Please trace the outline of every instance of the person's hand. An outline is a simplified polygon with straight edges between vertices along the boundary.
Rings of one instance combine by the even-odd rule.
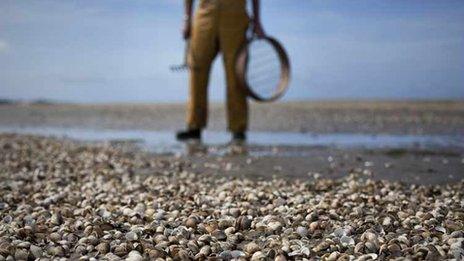
[[[266,34],[264,30],[260,21],[258,20],[253,20],[253,29],[254,33],[258,38],[262,38],[265,37]]]
[[[184,23],[183,30],[182,34],[183,32],[183,38],[186,40],[190,38],[191,34],[191,18],[187,17],[189,18],[185,18]]]

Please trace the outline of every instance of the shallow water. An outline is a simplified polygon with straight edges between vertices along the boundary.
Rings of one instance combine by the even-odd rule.
[[[250,132],[248,135],[248,144],[252,146],[262,147],[254,152],[259,155],[272,154],[276,153],[275,147],[283,146],[288,147],[301,147],[305,146],[314,147],[367,148],[373,149],[380,148],[453,148],[464,149],[464,135],[389,135],[383,134],[379,135],[343,133],[321,134],[282,132]],[[47,136],[62,137],[85,141],[102,141],[128,143],[133,143],[151,151],[158,153],[177,153],[185,151],[186,146],[182,143],[176,141],[173,132],[167,131],[132,130],[92,129],[65,128],[49,127],[0,127],[0,132],[41,135]],[[206,149],[214,153],[220,153],[226,146],[230,140],[230,135],[226,132],[216,132],[206,131],[203,136],[203,140]],[[286,150],[281,150],[281,153]]]

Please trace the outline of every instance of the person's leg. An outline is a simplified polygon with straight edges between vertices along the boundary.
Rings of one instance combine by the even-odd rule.
[[[190,72],[190,89],[189,100],[187,110],[187,128],[193,130],[199,130],[205,128],[207,121],[207,88],[209,80],[210,67],[218,51],[217,36],[217,30],[215,9],[212,5],[202,1],[194,19],[190,44],[189,62],[191,67]]]
[[[221,21],[219,31],[219,36],[220,48],[223,54],[224,64],[226,74],[227,94],[227,106],[228,128],[231,132],[240,134],[245,132],[248,126],[248,111],[247,96],[245,90],[238,85],[235,75],[235,67],[234,63],[236,54],[241,45],[246,41],[246,32],[249,20],[246,11],[245,1],[239,0],[222,0]]]

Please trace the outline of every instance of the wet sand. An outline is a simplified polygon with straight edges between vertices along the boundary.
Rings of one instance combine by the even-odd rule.
[[[464,134],[464,101],[435,101],[423,102],[409,101],[393,102],[385,101],[355,102],[329,101],[327,102],[297,102],[266,104],[251,103],[250,114],[250,130],[255,131],[295,132],[326,133],[410,134]],[[0,126],[46,126],[115,129],[176,130],[184,127],[185,111],[185,104],[117,104],[95,105],[49,104],[5,104],[0,106]],[[224,108],[222,104],[212,104],[209,111],[209,130],[226,131]]]
[[[457,182],[464,178],[464,151],[463,147],[401,148],[377,148],[322,146],[252,146],[248,149],[255,152],[248,155],[218,155],[210,152],[227,145],[210,145],[206,148],[202,146],[186,146],[184,151],[180,156],[171,154],[157,154],[152,156],[171,161],[179,157],[196,167],[190,171],[198,173],[210,173],[221,176],[231,176],[248,177],[254,179],[270,179],[274,176],[281,178],[300,179],[304,180],[312,177],[341,178],[353,171],[360,172],[377,180],[388,180],[422,184],[440,184]],[[257,131],[329,133],[398,134],[419,135],[426,134],[459,135],[464,133],[464,102],[295,102],[271,104],[251,104],[251,130]],[[129,129],[173,131],[183,127],[184,105],[180,104],[121,104],[99,105],[47,104],[5,104],[0,106],[0,127],[50,127],[92,129],[109,129],[118,130]],[[210,129],[223,131],[225,128],[223,107],[216,104],[210,108]],[[261,157],[254,157],[260,150],[267,152]],[[198,153],[190,153],[192,149]]]
[[[345,178],[351,173],[361,173],[367,178],[378,180],[398,181],[409,184],[415,184],[430,185],[455,183],[464,180],[464,150],[438,148],[433,150],[417,148],[402,149],[396,148],[384,149],[344,148],[322,147],[277,147],[267,148],[259,147],[249,148],[258,151],[266,151],[266,156],[247,156],[242,154],[243,148],[236,147],[229,150],[228,154],[219,156],[206,153],[195,146],[189,148],[190,155],[184,154],[178,158],[188,163],[186,169],[195,173],[209,173],[218,176],[228,176],[264,180],[275,178],[310,180],[314,178],[325,178],[334,179]],[[268,151],[274,151],[275,155],[269,154]],[[173,157],[163,157],[167,160]],[[253,155],[260,155],[255,151]]]

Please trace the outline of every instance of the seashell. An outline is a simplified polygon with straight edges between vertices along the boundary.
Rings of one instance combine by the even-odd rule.
[[[55,256],[62,257],[64,256],[64,249],[60,246],[53,246],[49,248],[48,247],[47,253],[52,256],[55,257]]]
[[[462,260],[464,257],[464,248],[462,247],[462,243],[459,243],[457,242],[450,245],[449,252],[456,260]]]
[[[140,260],[220,260],[287,260],[462,260],[464,256],[464,202],[462,198],[464,182],[456,182],[444,185],[419,185],[372,179],[373,171],[363,169],[368,159],[354,155],[327,155],[331,169],[354,156],[362,168],[356,168],[348,175],[339,179],[328,179],[317,173],[312,180],[294,180],[276,176],[260,179],[220,177],[209,174],[230,168],[240,170],[242,162],[223,157],[221,150],[214,146],[206,152],[216,154],[198,160],[176,155],[164,155],[157,157],[134,150],[128,150],[115,143],[90,144],[60,139],[0,133],[0,152],[0,164],[3,170],[0,174],[0,260],[38,259],[120,260],[125,258]],[[427,155],[430,164],[437,164],[431,159],[442,157],[450,164],[458,164],[448,159],[448,155]],[[248,167],[261,159],[248,156],[244,158]],[[392,166],[398,166],[392,157]],[[376,163],[374,167],[384,166]]]
[[[365,261],[366,260],[377,260],[378,256],[378,255],[374,253],[371,253],[367,254],[360,256],[357,260]]]
[[[72,244],[76,244],[74,243],[78,242],[78,237],[72,233],[69,234],[64,237],[61,238],[65,238],[65,240]]]
[[[251,242],[247,244],[246,244],[243,249],[245,252],[251,255],[253,254],[259,250],[260,250],[260,247],[255,242]]]
[[[151,217],[155,214],[156,210],[153,208],[150,207],[146,208],[144,215],[146,217]]]
[[[397,244],[389,244],[387,248],[389,252],[390,252],[392,256],[397,256],[401,255],[401,247]]]
[[[129,232],[125,234],[125,238],[129,241],[134,241],[138,240],[138,236],[136,232],[132,231],[129,231]]]
[[[120,257],[119,257],[116,255],[112,253],[107,253],[104,257],[105,260],[112,261],[117,261],[121,260]]]
[[[16,233],[18,237],[24,239],[33,235],[33,232],[31,227],[30,226],[26,226],[23,228],[19,228],[21,229],[16,230]]]
[[[97,245],[99,241],[98,240],[95,236],[91,235],[87,237],[87,240],[88,244],[93,245]]]
[[[107,242],[103,242],[99,244],[94,248],[99,252],[99,253],[104,254],[108,253],[110,250],[110,246]]]
[[[60,241],[61,239],[61,235],[57,233],[52,233],[48,236],[51,241],[56,242]]]
[[[74,229],[78,231],[84,229],[84,226],[82,221],[78,220],[74,223]]]
[[[377,242],[378,238],[377,240],[377,235],[374,233],[367,231],[365,232],[361,235],[361,240],[364,241]]]
[[[404,235],[400,235],[399,237],[398,235],[398,240],[399,242],[404,244],[408,246],[410,245],[410,242],[408,238]]]
[[[310,249],[305,246],[301,246],[297,249],[296,249],[288,254],[290,257],[299,256],[309,256],[310,254]]]
[[[233,208],[229,209],[229,211],[230,215],[236,218],[239,217],[239,216],[241,212],[239,208]]]
[[[194,228],[194,230],[197,226],[198,222],[196,218],[191,217],[187,219],[185,223],[185,226],[190,228]]]
[[[258,252],[255,252],[252,256],[250,260],[253,261],[259,261],[266,260],[266,256],[260,251],[256,251]]]
[[[155,239],[153,239],[155,243],[159,243],[162,242],[167,241],[167,237],[165,235],[161,234],[157,234],[154,238]]]
[[[192,241],[188,241],[187,246],[190,251],[194,254],[197,254],[199,252],[199,248],[197,244],[193,241],[191,240]]]
[[[0,202],[0,210],[5,210],[9,208],[9,205],[8,204],[4,202]]]
[[[277,255],[274,259],[274,261],[287,261],[287,258],[282,254]]]
[[[331,246],[332,242],[327,241],[323,241],[321,242],[312,249],[312,251],[317,252],[315,253],[323,251],[327,249]]]
[[[271,221],[273,222],[269,222],[267,226],[267,231],[271,232],[272,233],[276,233],[280,231],[281,231],[282,228],[282,224],[278,221]]]
[[[231,252],[230,250],[231,257],[234,259],[242,257],[245,257],[246,255],[245,253],[239,250],[232,250]]]
[[[328,261],[336,261],[338,258],[340,254],[338,251],[333,251],[335,252],[330,253],[328,257],[325,259]]]
[[[35,245],[33,245],[31,244],[29,249],[32,255],[35,259],[41,258],[43,254],[43,252],[41,248]]]
[[[13,217],[11,215],[7,215],[3,218],[3,222],[9,224],[7,223],[11,223],[13,221]]]
[[[156,249],[151,249],[149,250],[148,251],[148,256],[150,260],[156,259],[157,258],[164,258],[165,256],[164,252],[160,250]]]
[[[113,251],[116,255],[121,257],[126,255],[127,253],[128,255],[129,249],[129,248],[127,244],[125,243],[121,243],[121,244],[116,246]]]
[[[208,245],[206,245],[202,247],[199,252],[201,254],[204,256],[209,256],[211,253],[211,247]]]
[[[14,254],[15,261],[16,260],[28,260],[29,252],[25,249],[17,248]]]
[[[444,234],[446,234],[446,232],[447,232],[445,228],[441,226],[437,226],[436,228],[435,226],[435,230]]]
[[[26,241],[21,241],[23,242],[20,242],[17,244],[16,245],[17,248],[24,248],[28,249],[30,247],[31,243]]]
[[[128,257],[127,255],[126,261],[139,261],[143,260],[143,259],[141,255],[138,251],[134,250],[133,249],[130,253],[129,251]]]
[[[464,237],[464,232],[462,231],[453,231],[450,235],[451,238],[460,238]]]
[[[80,255],[83,255],[87,253],[88,252],[86,247],[83,245],[78,245],[77,247],[76,245],[74,252]]]
[[[60,212],[56,212],[51,216],[50,221],[50,223],[54,225],[58,225],[57,226],[62,224],[63,223],[63,219],[61,214]]]
[[[84,232],[85,235],[88,236],[92,233],[93,229],[93,227],[89,225],[85,227]]]
[[[376,242],[365,242],[364,244],[366,251],[366,252],[370,253],[374,253],[378,251],[379,249],[379,247]]]
[[[222,231],[217,229],[211,233],[212,234],[210,235],[216,239],[221,241],[226,239],[227,237],[225,233]]]
[[[13,247],[9,242],[3,241],[5,242],[0,242],[0,255],[4,256],[8,256],[12,250],[13,248]]]
[[[355,243],[354,239],[348,236],[343,235],[340,239],[340,243],[344,246],[354,245]]]
[[[354,253],[364,253],[365,246],[364,242],[360,242],[356,244],[354,249]]]
[[[249,229],[251,227],[252,221],[248,216],[241,216],[237,218],[235,222],[235,227],[236,231],[245,230]]]
[[[319,230],[319,223],[318,221],[314,221],[310,223],[309,227],[309,231],[312,233],[314,233],[318,228]]]
[[[134,213],[135,212],[140,216],[144,216],[146,208],[145,204],[141,202],[139,202],[134,209]]]
[[[226,235],[230,235],[235,233],[235,227],[229,227],[225,229],[224,232]]]
[[[235,220],[232,218],[223,218],[218,221],[218,225],[219,229],[222,229],[223,230],[229,227],[230,227],[234,226]]]
[[[346,229],[344,228],[338,228],[336,229],[335,229],[333,233],[334,235],[335,236],[341,238],[342,236],[346,236],[348,233]]]
[[[172,235],[180,237],[185,239],[190,237],[190,233],[187,229],[187,228],[183,226],[180,226],[176,228],[172,231]]]
[[[175,259],[180,260],[190,260],[190,258],[188,252],[182,249],[180,249],[175,256]]]
[[[300,226],[299,225],[296,229],[296,233],[300,235],[300,237],[307,237],[309,232],[307,228]]]
[[[163,212],[158,212],[154,214],[153,217],[155,220],[163,220],[165,216],[165,213]]]
[[[205,242],[209,242],[211,240],[211,236],[206,234],[201,236],[198,238],[198,241]]]
[[[233,258],[230,250],[224,250],[226,251],[222,251],[219,255],[220,259],[223,260],[231,260]]]

